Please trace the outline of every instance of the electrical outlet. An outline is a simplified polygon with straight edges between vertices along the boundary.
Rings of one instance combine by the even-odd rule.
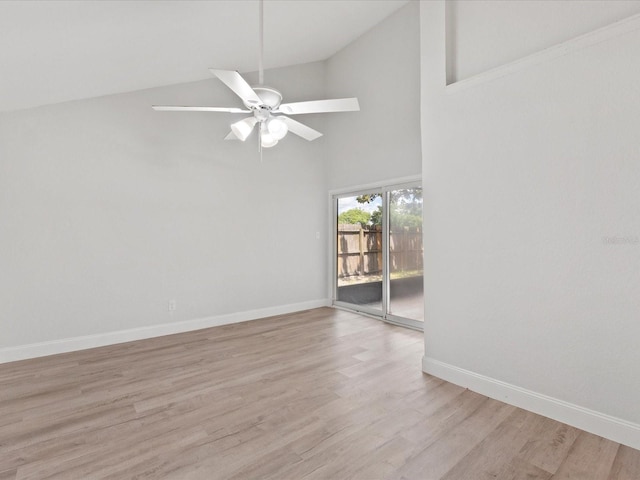
[[[176,300],[174,299],[172,299],[168,301],[168,311],[171,312],[175,311],[176,309]]]
[[[320,232],[316,232],[316,239],[320,239]]]

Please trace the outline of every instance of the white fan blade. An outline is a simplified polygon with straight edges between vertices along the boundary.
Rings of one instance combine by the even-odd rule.
[[[233,131],[230,131],[228,135],[223,138],[226,140],[239,140],[237,136],[235,135]]]
[[[356,111],[360,111],[358,100],[357,98],[346,98],[342,99],[333,99],[280,104],[278,111],[287,114],[297,114],[320,113]]]
[[[175,106],[155,105],[151,107],[158,111],[183,111],[206,112],[214,112],[237,113],[244,113],[251,111],[239,108],[215,107],[193,106]]]
[[[315,140],[316,139],[323,135],[323,134],[297,121],[282,115],[276,117],[285,122],[290,132],[291,132],[309,141]]]
[[[209,70],[241,98],[244,102],[258,105],[262,103],[262,101],[256,93],[237,71],[232,71],[212,69]]]

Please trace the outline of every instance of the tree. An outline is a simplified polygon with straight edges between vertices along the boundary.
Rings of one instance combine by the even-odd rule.
[[[409,227],[410,228],[422,227],[422,218],[421,214],[411,213],[405,212],[398,210],[392,210],[390,213],[390,221],[392,229]]]
[[[390,192],[390,199],[391,203],[395,203],[399,202],[409,204],[422,203],[422,187],[417,187],[415,188],[408,188],[395,190]],[[356,200],[360,203],[370,203],[382,195],[378,193],[374,193],[372,194],[364,194],[357,197]]]
[[[408,210],[401,208],[396,208],[392,207],[390,211],[390,222],[393,229],[408,227],[413,228],[422,226],[422,218],[421,211],[415,211],[414,209]],[[371,213],[370,222],[373,225],[382,225],[382,208],[380,205],[376,210]]]
[[[376,210],[371,213],[371,220],[372,225],[382,225],[382,208],[383,207],[379,206]]]
[[[392,228],[417,227],[421,227],[422,223],[422,189],[418,187],[395,190],[390,192],[390,222]],[[373,225],[382,225],[382,206],[378,206],[376,210],[371,213],[370,223]],[[357,201],[361,204],[374,202],[381,194],[375,193],[373,194],[365,194],[357,197]]]
[[[353,208],[342,213],[338,216],[338,224],[359,224],[362,226],[369,224],[371,218],[371,214],[361,209],[357,208]]]

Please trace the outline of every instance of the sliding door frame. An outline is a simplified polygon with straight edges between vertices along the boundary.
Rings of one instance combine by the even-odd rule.
[[[330,213],[330,244],[329,248],[330,256],[330,287],[332,307],[358,312],[386,322],[422,331],[424,330],[423,322],[416,320],[388,313],[390,302],[389,228],[389,222],[390,192],[396,189],[422,187],[422,176],[412,176],[390,181],[329,191]],[[337,262],[337,235],[338,199],[380,192],[382,195],[383,212],[382,225],[382,267],[383,273],[381,310],[367,306],[354,304],[337,300],[338,295]]]
[[[384,320],[390,323],[397,324],[422,331],[424,322],[417,320],[389,313],[391,302],[391,294],[390,290],[391,286],[390,251],[387,247],[383,253],[384,264],[383,268],[384,272],[383,277],[383,305]],[[421,181],[406,182],[402,184],[397,184],[389,185],[387,190],[384,191],[383,224],[383,236],[386,240],[386,244],[389,245],[391,232],[390,215],[390,193],[395,190],[406,188],[422,188],[422,182]]]
[[[332,272],[332,291],[331,299],[333,305],[341,308],[359,312],[378,318],[384,317],[385,305],[384,301],[386,288],[384,279],[385,269],[385,255],[387,244],[384,233],[385,229],[385,221],[383,217],[382,232],[382,270],[383,274],[382,289],[382,296],[380,309],[363,305],[354,304],[337,300],[338,294],[337,269],[337,235],[338,199],[373,193],[382,193],[384,203],[384,192],[381,187],[369,189],[349,190],[343,193],[330,195],[333,209],[332,222],[332,267],[330,271]]]

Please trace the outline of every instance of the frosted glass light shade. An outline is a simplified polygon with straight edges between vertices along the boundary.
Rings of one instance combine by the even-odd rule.
[[[268,131],[277,141],[285,137],[288,131],[288,127],[286,123],[282,120],[277,117],[273,117],[267,121],[267,127]]]
[[[267,129],[263,129],[261,133],[261,144],[263,148],[270,148],[274,146],[278,143],[278,141],[273,135],[269,133]]]
[[[240,141],[245,141],[249,135],[252,131],[254,127],[257,122],[256,118],[252,116],[239,121],[231,125],[231,130]]]

